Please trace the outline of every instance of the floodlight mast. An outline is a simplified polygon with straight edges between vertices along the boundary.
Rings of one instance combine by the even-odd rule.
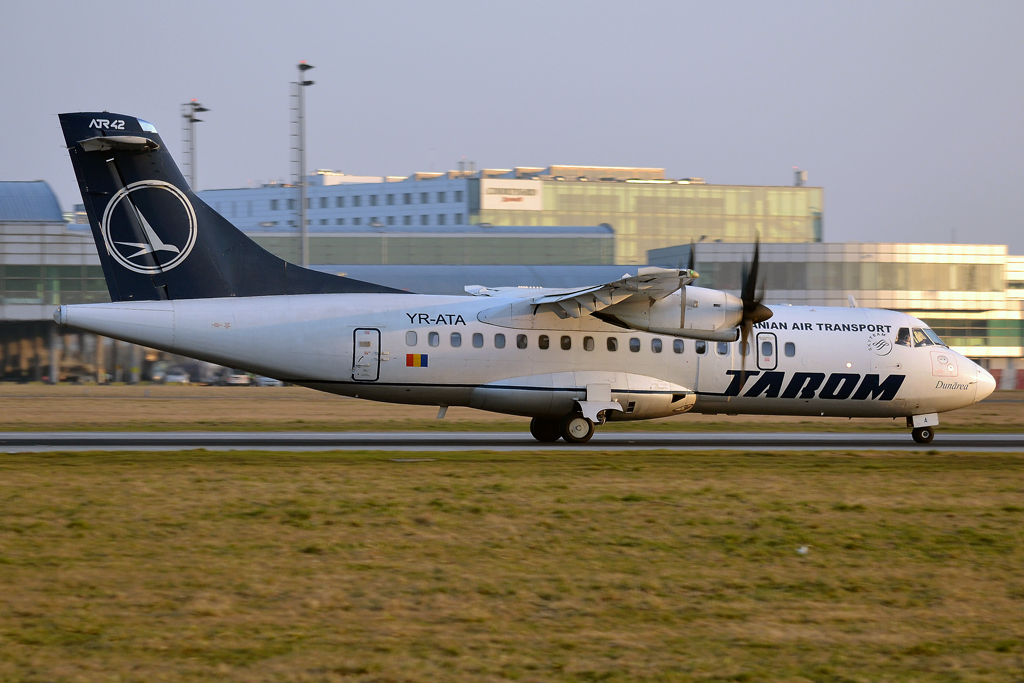
[[[315,67],[304,61],[300,61],[297,66],[298,70],[298,80],[293,82],[295,102],[295,123],[296,129],[294,134],[296,138],[295,153],[295,184],[299,187],[298,217],[300,233],[301,266],[309,267],[309,243],[307,209],[308,208],[305,149],[304,96],[304,88],[313,85],[314,81],[305,79],[304,72]]]
[[[181,106],[181,114],[183,118],[183,151],[185,171],[185,176],[192,191],[197,191],[196,137],[195,124],[203,121],[195,117],[197,113],[211,111],[199,103],[195,98]]]

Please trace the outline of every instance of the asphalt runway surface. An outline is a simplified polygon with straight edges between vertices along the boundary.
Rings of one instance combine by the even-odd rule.
[[[475,450],[496,451],[549,450],[553,451],[592,450],[613,451],[661,449],[672,450],[713,449],[755,451],[795,450],[838,451],[844,450],[957,451],[990,452],[997,451],[1024,452],[1024,434],[937,433],[933,442],[925,445],[915,444],[908,430],[891,433],[769,433],[617,432],[597,433],[588,444],[539,443],[526,432],[148,432],[0,432],[0,453],[22,452],[110,450],[176,450],[201,448],[212,450],[343,450],[457,452]]]

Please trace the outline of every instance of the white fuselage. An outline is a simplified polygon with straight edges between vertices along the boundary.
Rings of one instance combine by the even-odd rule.
[[[773,318],[754,327],[744,372],[739,342],[703,342],[621,328],[590,316],[563,319],[553,314],[522,317],[494,315],[495,309],[512,308],[522,299],[388,294],[321,294],[60,306],[55,318],[62,324],[159,349],[235,367],[341,395],[398,403],[473,407],[502,413],[555,418],[569,413],[577,402],[611,399],[622,409],[605,413],[609,419],[644,419],[687,412],[892,417],[942,412],[966,406],[988,395],[995,386],[990,375],[970,360],[943,346],[910,347],[896,343],[897,329],[925,326],[906,314],[878,309],[771,306]]]

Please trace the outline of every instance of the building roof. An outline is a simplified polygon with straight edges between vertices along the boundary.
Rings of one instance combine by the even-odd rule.
[[[422,294],[455,295],[466,295],[465,286],[477,284],[489,287],[552,287],[559,288],[592,286],[614,281],[626,275],[636,275],[638,267],[626,265],[317,265],[313,269],[333,273]]]
[[[50,186],[44,181],[0,181],[0,222],[45,222],[64,223],[61,207]]]
[[[310,234],[361,234],[414,235],[432,236],[437,235],[515,236],[527,236],[532,235],[551,236],[578,235],[582,236],[613,237],[615,232],[610,225],[586,226],[515,226],[480,224],[469,224],[438,226],[404,225],[385,225],[373,226],[364,224],[359,226],[317,225],[309,225]],[[294,226],[277,226],[263,229],[267,232],[279,231],[298,234],[298,228]],[[258,230],[246,229],[246,233],[259,234]]]

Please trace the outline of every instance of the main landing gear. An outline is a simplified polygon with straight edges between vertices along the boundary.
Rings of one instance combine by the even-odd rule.
[[[579,413],[572,413],[560,419],[532,418],[530,425],[530,431],[534,438],[541,442],[550,443],[562,438],[568,443],[579,444],[588,442],[594,434],[595,430],[593,422]]]
[[[559,420],[555,419],[538,418],[536,417],[531,420],[530,427],[531,435],[540,442],[549,443],[557,441],[561,435],[559,428]]]

